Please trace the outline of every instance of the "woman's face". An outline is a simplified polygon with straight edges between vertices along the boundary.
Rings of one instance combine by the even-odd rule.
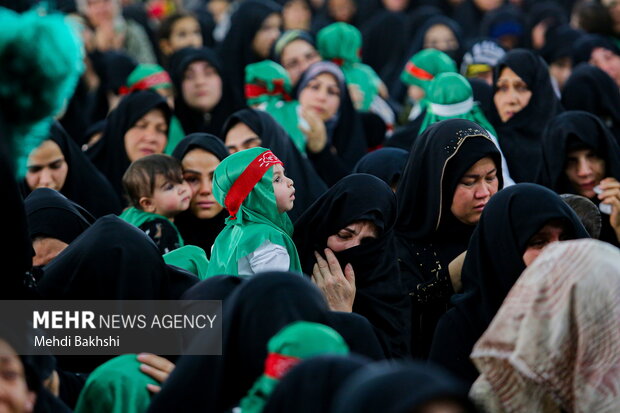
[[[479,10],[486,12],[493,10],[499,7],[503,4],[503,0],[473,0],[474,3]]]
[[[321,58],[318,52],[313,45],[304,40],[298,39],[290,42],[284,47],[281,53],[281,61],[282,65],[287,71],[291,79],[292,84],[296,85],[303,72],[314,63],[321,61]]]
[[[284,24],[284,30],[293,30],[297,29],[302,30],[309,30],[312,17],[311,11],[307,4],[304,0],[290,0],[284,7],[282,13]]]
[[[328,2],[327,6],[328,6],[329,15],[337,22],[344,22],[348,23],[351,22],[356,12],[356,6],[353,0],[327,0]]]
[[[382,2],[384,6],[388,11],[395,12],[401,12],[405,10],[409,4],[409,0],[383,0]]]
[[[162,50],[166,55],[170,55],[176,51],[186,47],[191,47],[198,48],[202,47],[203,43],[202,35],[199,23],[194,17],[184,17],[177,20],[173,25],[169,39],[163,39],[162,46]]]
[[[168,125],[162,109],[152,109],[135,123],[126,133],[124,138],[126,154],[131,163],[132,162],[148,155],[164,153],[163,152],[167,142]]]
[[[36,398],[36,394],[28,389],[25,374],[24,367],[19,357],[11,346],[7,342],[0,338],[0,412],[17,413],[28,413],[33,411]]]
[[[255,35],[252,44],[253,50],[257,56],[263,59],[268,59],[271,48],[273,44],[281,34],[282,19],[280,15],[276,13],[273,13],[264,20],[260,28]]]
[[[450,28],[443,24],[436,24],[427,30],[424,36],[423,48],[433,48],[445,52],[458,49],[459,45],[458,41]]]
[[[200,219],[209,219],[214,217],[222,211],[223,207],[216,202],[212,192],[212,184],[214,171],[220,163],[219,159],[211,153],[199,148],[187,152],[182,161],[183,173],[184,180],[188,182],[192,191],[192,196],[189,208],[194,216]]]
[[[316,113],[319,118],[325,122],[335,116],[340,106],[340,96],[341,92],[340,87],[336,79],[332,74],[327,73],[323,73],[309,81],[305,87],[301,92],[299,96],[299,102],[302,108]]]
[[[523,255],[523,260],[526,266],[531,265],[540,254],[546,246],[554,242],[565,240],[567,239],[567,227],[559,220],[551,220],[546,224],[535,234],[528,240],[525,251]]]
[[[262,141],[256,133],[243,122],[238,122],[228,131],[225,140],[225,144],[230,153],[232,154],[243,150],[261,146]]]
[[[370,221],[364,220],[360,220],[352,223],[341,229],[335,234],[328,237],[326,246],[335,252],[340,252],[359,245],[364,242],[378,238],[378,230],[375,224]]]
[[[460,221],[468,225],[475,225],[479,220],[483,210],[490,199],[499,189],[499,183],[497,175],[497,168],[494,161],[489,157],[485,157],[476,162],[473,166],[466,171],[458,184],[454,193],[451,208],[452,214]]]
[[[212,111],[222,98],[222,80],[216,69],[209,63],[205,61],[195,61],[188,65],[185,71],[182,83],[182,90],[183,98],[187,105],[193,109],[205,113]]]
[[[60,148],[53,140],[45,140],[40,146],[30,153],[27,163],[26,181],[31,191],[40,188],[51,188],[60,191],[63,187],[68,174],[68,165]]]
[[[594,189],[605,176],[606,166],[605,160],[596,155],[594,151],[590,149],[582,149],[568,152],[565,165],[565,173],[570,183],[578,194],[587,198],[592,198],[596,196]]]
[[[532,92],[524,81],[509,67],[505,67],[501,72],[496,84],[497,91],[495,92],[494,101],[496,108],[502,122],[506,122],[528,105],[532,96]]]

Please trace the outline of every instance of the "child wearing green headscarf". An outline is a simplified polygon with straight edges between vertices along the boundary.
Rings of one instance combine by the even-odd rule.
[[[293,208],[295,191],[292,180],[285,176],[282,162],[268,149],[257,147],[235,153],[224,159],[214,171],[213,184],[213,194],[217,202],[225,207],[230,214],[225,227],[215,240],[207,273],[207,277],[224,274],[233,275],[251,275],[265,271],[290,271],[302,273],[297,251],[292,239],[293,226],[286,212]]]
[[[486,118],[478,103],[474,101],[472,88],[468,80],[460,74],[447,72],[439,74],[431,81],[426,93],[426,104],[427,110],[418,134],[422,134],[426,128],[435,123],[443,120],[456,118],[469,120],[475,122],[487,131],[497,147],[501,151],[497,138],[497,133],[491,124]],[[510,176],[505,158],[502,153],[502,172],[504,180],[504,187],[514,184],[514,182]]]
[[[270,60],[266,60],[248,65],[245,69],[245,93],[248,106],[267,112],[285,129],[300,153],[306,154],[306,137],[299,126],[301,120],[299,103],[291,97],[292,87],[289,75],[282,66]]]
[[[140,90],[153,90],[160,94],[170,102],[173,97],[173,86],[169,74],[160,66],[156,64],[139,64],[127,78],[127,85],[121,88],[119,92],[123,95]],[[177,117],[173,115],[170,121],[167,144],[163,153],[171,155],[178,142],[186,135]]]
[[[316,323],[300,321],[288,325],[270,339],[267,346],[268,353],[265,363],[264,374],[257,379],[247,396],[241,400],[240,406],[243,413],[261,413],[269,397],[281,379],[296,365],[305,359],[323,354],[340,355],[345,355],[349,354],[349,349],[341,335],[330,327]]]
[[[408,116],[408,120],[412,120],[416,118],[425,110],[427,105],[425,98],[431,83],[434,77],[442,73],[457,73],[456,64],[448,55],[436,49],[428,48],[420,51],[412,56],[406,65],[400,77],[401,81],[408,86],[408,95],[414,104]]]

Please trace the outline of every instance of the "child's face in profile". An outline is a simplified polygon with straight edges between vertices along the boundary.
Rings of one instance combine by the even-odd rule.
[[[181,212],[187,210],[190,204],[191,196],[191,190],[189,185],[186,181],[178,182],[171,182],[161,175],[156,175],[155,188],[150,200],[151,207],[144,210],[161,215],[168,218],[172,218]]]
[[[276,199],[276,203],[279,213],[282,213],[293,209],[295,197],[295,189],[293,185],[293,180],[285,176],[283,166],[279,164],[273,166],[273,188]]]

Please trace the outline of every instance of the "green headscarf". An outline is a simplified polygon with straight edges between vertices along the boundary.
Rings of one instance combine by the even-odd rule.
[[[128,77],[127,82],[127,86],[121,88],[121,94],[128,94],[134,91],[141,90],[151,90],[156,91],[157,89],[170,88],[172,91],[173,85],[169,75],[164,68],[156,64],[139,64]],[[168,141],[164,151],[165,154],[171,155],[180,140],[182,140],[185,134],[177,117],[173,115],[171,119],[168,134]]]
[[[411,57],[401,75],[401,81],[410,86],[417,86],[421,88],[427,93],[431,82],[434,77],[442,73],[457,73],[456,64],[448,55],[438,50],[429,48],[430,49],[424,49],[415,54]]]
[[[130,224],[139,227],[145,223],[152,221],[156,219],[163,219],[168,221],[176,231],[178,238],[180,247],[184,246],[184,242],[179,231],[172,221],[170,221],[167,217],[157,214],[146,212],[138,209],[134,207],[129,207],[123,211],[119,217]]]
[[[167,264],[176,266],[190,272],[195,275],[201,280],[205,279],[209,263],[208,259],[205,252],[202,248],[192,245],[186,245],[163,255],[162,257]]]
[[[268,354],[265,364],[265,372],[254,384],[246,397],[241,400],[240,406],[243,413],[261,413],[269,397],[281,379],[290,369],[303,360],[315,356],[324,354],[345,355],[349,354],[349,348],[340,334],[331,328],[322,324],[300,321],[288,325],[270,339],[268,343]]]
[[[226,225],[215,241],[206,277],[223,274],[238,275],[238,261],[254,251],[267,241],[285,247],[290,257],[289,271],[302,272],[297,251],[292,239],[293,225],[287,214],[278,212],[272,181],[274,165],[282,163],[269,149],[257,147],[234,153],[223,160],[214,171],[213,184],[213,194],[217,202],[225,207],[231,215],[226,221]]]
[[[245,66],[245,87],[246,101],[249,106],[259,105],[257,108],[268,113],[284,128],[295,145],[302,154],[306,154],[306,138],[299,126],[299,103],[291,98],[292,86],[288,72],[280,65],[270,60],[263,61]]]
[[[344,73],[346,83],[356,85],[363,94],[363,100],[360,107],[356,109],[366,112],[368,111],[373,101],[378,94],[381,81],[375,71],[369,66],[361,63],[361,55],[362,37],[360,31],[350,24],[341,22],[334,23],[320,30],[317,36],[317,45],[319,53],[325,60],[330,60],[339,65]]]
[[[151,395],[147,388],[147,384],[160,385],[156,380],[148,376],[140,371],[140,363],[135,354],[128,354],[113,358],[96,368],[89,376],[79,396],[75,410],[76,413],[141,413],[146,412],[151,401]]]
[[[426,128],[432,124],[443,120],[456,118],[469,120],[478,124],[485,129],[491,134],[497,137],[496,131],[486,118],[478,104],[473,99],[473,91],[469,82],[462,75],[455,73],[442,73],[435,77],[431,84],[426,97],[427,103],[427,111],[419,132],[421,134]]]

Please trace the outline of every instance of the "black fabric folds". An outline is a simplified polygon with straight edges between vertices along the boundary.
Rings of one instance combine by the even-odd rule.
[[[61,125],[56,122],[51,126],[49,139],[53,141],[59,146],[68,166],[68,172],[63,186],[59,192],[97,217],[109,214],[117,214],[121,212],[121,204],[116,193],[110,183],[92,163],[73,140],[69,137]],[[20,185],[23,196],[26,197],[31,192],[25,180]]]
[[[352,265],[356,275],[356,295],[353,307],[353,311],[366,317],[374,327],[380,341],[388,357],[404,357],[409,353],[408,343],[410,339],[409,326],[409,300],[402,287],[394,245],[393,228],[396,218],[396,201],[395,196],[389,186],[376,177],[365,174],[353,174],[342,179],[312,205],[296,222],[293,240],[297,247],[304,272],[310,275],[315,262],[314,251],[322,253],[327,244],[327,238],[355,221],[369,220],[375,224],[378,230],[378,238],[369,241],[335,254],[343,267],[348,263]]]
[[[470,361],[469,356],[474,344],[487,328],[513,285],[526,267],[523,258],[529,239],[539,231],[549,220],[559,219],[565,223],[567,230],[566,239],[590,238],[579,219],[573,211],[559,196],[548,189],[535,184],[524,183],[511,186],[493,196],[484,210],[470,241],[461,275],[463,287],[462,293],[454,296],[452,300],[454,305],[440,320],[434,339],[430,359],[443,365],[455,374],[471,384],[478,377],[478,372]]]
[[[315,170],[311,163],[300,153],[286,132],[267,112],[251,109],[244,109],[233,114],[226,122],[222,131],[222,136],[225,137],[230,129],[239,123],[243,123],[256,133],[262,142],[261,146],[270,149],[283,162],[286,175],[294,181],[295,191],[295,206],[289,213],[290,218],[294,221],[320,196],[326,191],[327,187]]]
[[[620,143],[620,91],[617,85],[610,76],[602,70],[587,63],[583,63],[574,68],[564,87],[562,94],[562,103],[567,110],[580,110],[588,112],[598,116],[613,133],[618,143]]]
[[[377,177],[393,188],[399,182],[405,167],[407,160],[409,156],[408,151],[398,148],[381,148],[364,156],[357,164],[353,173],[366,173]]]
[[[175,114],[179,120],[185,133],[188,134],[202,132],[218,135],[227,117],[240,107],[244,106],[244,101],[237,98],[234,92],[224,67],[218,55],[212,50],[208,48],[184,48],[174,53],[170,58],[169,71],[175,91]],[[216,70],[222,81],[222,94],[220,100],[210,113],[202,113],[188,106],[182,94],[182,84],[185,72],[190,64],[197,61],[203,61],[208,63]]]
[[[191,412],[202,412],[207,405],[210,411],[223,412],[235,407],[257,379],[263,372],[268,340],[282,328],[295,321],[307,321],[327,324],[327,305],[320,291],[309,281],[293,273],[268,272],[253,277],[246,281],[233,292],[223,309],[223,321],[222,356],[182,356],[178,361],[175,369],[164,385],[161,392],[155,396],[148,412],[152,413],[176,411]],[[191,346],[203,346],[202,339],[218,339],[212,334],[207,337],[198,336]]]
[[[112,111],[108,116],[103,135],[100,140],[86,152],[95,165],[110,182],[121,204],[125,206],[122,187],[122,176],[130,164],[125,148],[125,133],[134,126],[137,121],[153,109],[161,109],[169,125],[171,111],[163,97],[154,91],[146,90],[132,93],[121,100],[117,108]]]
[[[491,115],[490,120],[497,132],[500,146],[505,157],[512,177],[515,182],[535,182],[537,168],[541,161],[541,140],[544,129],[549,120],[562,110],[561,105],[553,89],[547,65],[543,59],[526,49],[514,49],[506,54],[498,63],[495,69],[494,78],[494,92],[497,93],[497,81],[503,69],[507,66],[516,73],[527,85],[532,94],[530,101],[525,107],[506,122],[502,122],[495,107]]]
[[[58,239],[69,244],[95,222],[95,218],[87,211],[77,204],[71,201],[55,190],[47,188],[39,188],[31,193],[24,202],[25,210],[27,215],[29,234],[32,241],[37,237],[48,237]]]
[[[228,212],[224,209],[216,216],[210,219],[201,219],[197,217],[188,209],[175,217],[175,224],[180,232],[186,244],[198,246],[204,250],[209,258],[211,253],[211,248],[217,236],[225,226],[225,220],[228,216]],[[196,148],[202,149],[216,156],[220,161],[227,157],[229,153],[227,149],[219,138],[213,135],[205,133],[194,133],[187,136],[178,143],[172,155],[181,162],[187,153]]]
[[[315,413],[330,412],[336,393],[350,376],[364,366],[368,364],[368,360],[360,357],[328,356],[319,356],[303,361],[288,372],[282,379],[270,396],[264,408],[262,413]]]

